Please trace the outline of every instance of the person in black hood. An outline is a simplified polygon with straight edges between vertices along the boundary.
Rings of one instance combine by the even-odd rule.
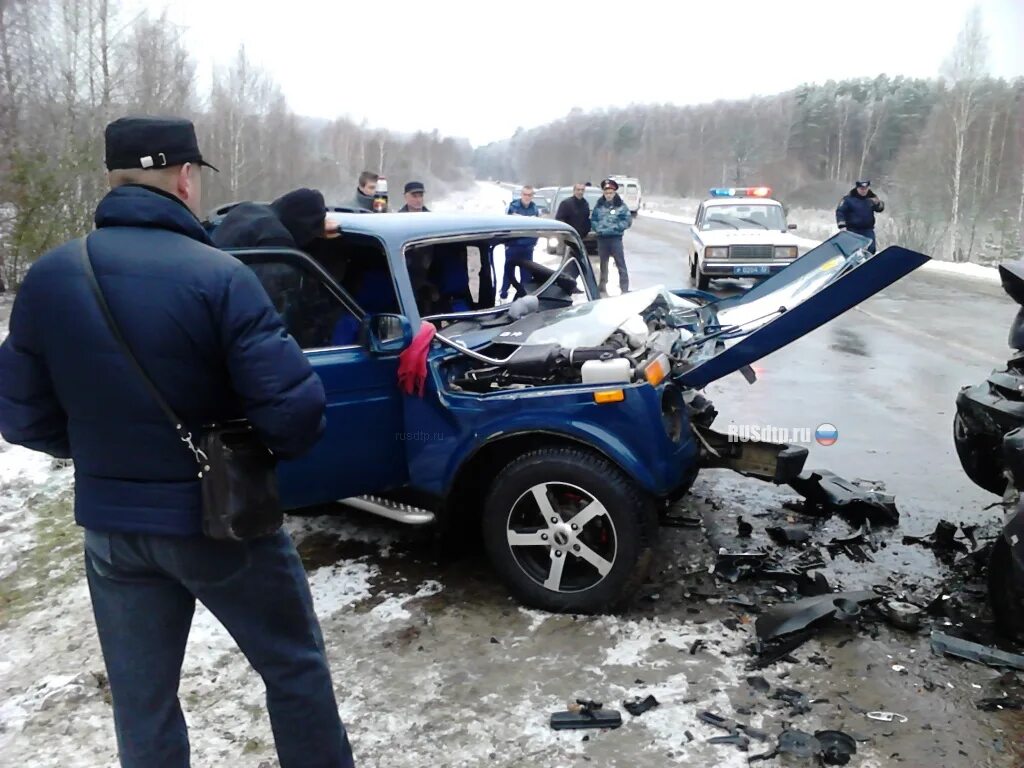
[[[573,190],[573,195],[560,203],[555,216],[557,220],[570,224],[579,234],[581,238],[585,238],[590,231],[591,227],[590,221],[591,213],[590,206],[584,196],[585,188],[584,183],[575,183]]]
[[[214,245],[220,248],[270,247],[274,246],[307,250],[316,239],[337,235],[337,227],[326,220],[327,211],[323,196],[319,191],[300,187],[281,196],[268,205],[250,202],[242,203],[232,208],[212,234]]]

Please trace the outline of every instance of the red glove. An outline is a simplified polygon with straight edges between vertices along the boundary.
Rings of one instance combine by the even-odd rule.
[[[436,332],[436,328],[431,323],[423,321],[419,330],[408,348],[399,355],[398,380],[400,388],[407,394],[413,394],[414,390],[421,398],[423,396],[427,371],[427,359],[432,339]]]

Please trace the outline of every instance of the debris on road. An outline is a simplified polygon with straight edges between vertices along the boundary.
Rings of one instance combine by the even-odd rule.
[[[933,651],[941,655],[947,655],[961,658],[994,667],[1006,667],[1024,671],[1024,656],[1004,651],[945,634],[934,630],[931,636],[931,646]]]
[[[568,710],[552,713],[550,720],[551,728],[555,730],[599,728],[618,728],[622,723],[621,714],[614,710],[605,710],[602,703],[591,700],[581,699],[576,699],[575,704],[570,704]]]
[[[738,535],[741,538],[748,538],[752,535],[753,527],[749,522],[745,521],[743,517],[739,516],[737,519]]]
[[[932,533],[924,537],[904,536],[902,540],[904,545],[919,545],[931,549],[939,555],[949,558],[958,553],[966,553],[977,548],[975,536],[975,526],[963,530],[965,539],[973,544],[970,549],[965,542],[955,539],[958,529],[956,525],[946,520],[940,520]]]
[[[1013,697],[1002,696],[982,699],[976,702],[977,709],[989,712],[994,712],[1008,710],[1018,711],[1024,709],[1024,699]]]
[[[909,602],[898,600],[886,600],[875,607],[888,624],[895,628],[906,631],[914,632],[920,628],[924,609]]]
[[[768,740],[768,734],[760,730],[750,726],[722,716],[707,710],[698,713],[698,719],[705,723],[713,727],[728,731],[733,736],[740,734],[755,740],[764,742]]]
[[[821,754],[822,762],[826,765],[847,765],[852,757],[857,751],[856,742],[853,737],[840,731],[832,730],[816,731],[815,736],[821,746]]]
[[[766,528],[766,532],[771,539],[777,543],[784,546],[802,547],[811,541],[811,532],[809,527],[797,525],[788,525],[786,526],[775,526]]]
[[[791,502],[788,507],[802,513],[818,516],[830,516],[834,513],[839,514],[851,524],[860,527],[867,521],[873,525],[894,526],[899,523],[900,516],[892,495],[883,493],[875,488],[866,488],[859,484],[844,479],[827,470],[814,470],[803,472],[787,484],[805,498],[804,502]]]
[[[861,615],[861,606],[879,601],[881,597],[872,591],[859,591],[857,592],[831,593],[827,595],[806,598],[790,603],[779,605],[759,616],[755,623],[755,631],[760,641],[767,641],[809,628],[834,618],[841,621],[852,621]]]
[[[859,563],[874,562],[872,557],[865,551],[865,547],[874,552],[878,551],[870,540],[868,527],[865,525],[854,535],[844,538],[833,538],[827,546],[830,555],[833,560],[840,554],[844,554],[853,561]]]
[[[660,705],[658,701],[653,695],[649,695],[642,700],[636,697],[631,701],[624,701],[623,706],[631,716],[637,717],[654,708]]]
[[[866,713],[867,718],[880,722],[892,723],[893,722],[904,723],[908,722],[908,718],[902,714],[886,711],[875,711]]]

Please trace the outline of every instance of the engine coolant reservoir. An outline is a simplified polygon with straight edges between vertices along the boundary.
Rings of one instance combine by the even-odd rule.
[[[582,384],[630,383],[632,379],[632,367],[630,361],[624,358],[617,358],[609,360],[591,360],[584,363],[581,368],[582,378]]]

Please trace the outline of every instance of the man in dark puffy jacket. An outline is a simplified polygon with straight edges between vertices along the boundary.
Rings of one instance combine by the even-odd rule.
[[[522,262],[533,260],[533,253],[538,238],[522,237],[511,240],[505,244],[505,258],[502,284],[499,295],[503,300],[508,298],[508,289],[516,282],[516,298],[520,298],[523,292],[521,284],[524,273],[523,267],[519,266]],[[539,216],[539,211],[533,200],[534,188],[527,185],[522,188],[520,199],[513,200],[507,211],[507,215]],[[515,273],[518,265],[520,281],[515,281]]]
[[[884,203],[870,188],[870,180],[858,180],[848,194],[842,198],[836,210],[837,225],[840,230],[844,229],[869,238],[871,242],[868,249],[872,254],[876,252],[875,221],[875,214],[884,211]]]
[[[582,183],[576,183],[573,189],[573,195],[560,203],[556,213],[555,218],[572,226],[578,233],[581,239],[585,238],[590,231],[591,227],[590,219],[591,213],[590,206],[584,196],[586,186]]]
[[[327,210],[323,195],[317,190],[302,188],[286,193],[269,204],[249,202],[240,203],[230,210],[214,231],[212,238],[214,245],[220,248],[267,247],[274,246],[305,250],[317,239],[333,237],[338,234],[338,227],[327,220]]]
[[[347,735],[339,717],[322,637],[302,564],[286,531],[242,542],[207,539],[202,535],[200,486],[194,456],[171,425],[108,328],[83,266],[81,241],[68,242],[43,255],[29,271],[13,306],[9,335],[0,347],[0,434],[11,443],[75,461],[75,519],[85,530],[85,566],[98,634],[109,678],[120,763],[127,768],[187,768],[190,742],[177,696],[181,667],[197,598],[219,619],[263,679],[281,767],[353,766]],[[129,347],[188,431],[197,437],[210,422],[245,416],[279,459],[298,457],[315,445],[325,426],[325,389],[294,340],[288,335],[256,276],[243,263],[212,247],[199,219],[202,159],[190,121],[126,117],[106,127],[106,161],[111,189],[95,211],[96,227],[87,242],[96,277]]]

